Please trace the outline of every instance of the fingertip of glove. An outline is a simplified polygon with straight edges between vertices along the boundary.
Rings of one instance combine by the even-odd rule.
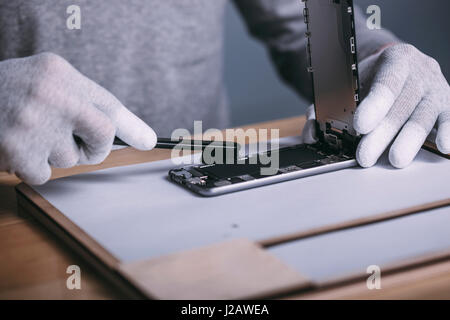
[[[154,130],[148,126],[146,126],[141,129],[139,133],[134,139],[135,142],[131,145],[137,149],[140,150],[145,151],[153,149],[156,145],[157,141],[157,136]]]
[[[389,152],[389,161],[393,167],[400,169],[407,167],[411,162],[408,158],[404,156],[401,152],[394,148],[391,148]]]
[[[150,150],[154,148],[157,142],[157,136],[154,130],[136,116],[135,121],[131,126],[121,127],[117,129],[116,135],[125,142],[132,147],[138,150],[145,151]]]
[[[143,150],[149,150],[153,149],[156,145],[157,141],[157,136],[154,130],[149,127],[147,131],[143,136],[144,136],[143,141]]]
[[[117,130],[116,135],[125,142],[136,149],[144,151],[153,149],[157,142],[157,138],[156,134],[152,128],[148,125],[141,119],[134,114],[125,107],[124,107],[119,110],[117,117]]]
[[[363,147],[362,148],[360,143],[360,147],[359,145],[356,152],[356,158],[359,165],[364,168],[368,168],[373,166],[374,165],[375,165],[377,159],[373,156],[370,155],[370,152]]]
[[[355,113],[353,126],[356,131],[361,134],[366,134],[370,132],[371,130],[370,126],[365,119],[365,117],[361,117],[358,113]]]
[[[363,157],[357,156],[357,161],[360,166],[364,168],[368,168],[372,167],[375,163],[376,162],[370,161],[370,160]]]
[[[368,97],[362,103],[357,109],[355,113],[354,118],[353,126],[356,131],[361,134],[367,134],[371,132],[375,127],[378,122],[380,117],[376,114],[379,108],[379,101],[373,101],[377,99],[372,99]]]
[[[385,116],[394,102],[395,98],[393,94],[387,89],[381,86],[375,86],[370,92],[367,96],[361,103],[356,110],[354,117],[354,121],[353,125],[356,131],[362,134],[367,134],[373,130],[380,122]]]
[[[444,154],[450,154],[450,137],[447,137],[442,135],[438,135],[436,139],[436,145],[439,151]]]
[[[366,134],[370,132],[368,130],[364,130],[364,127],[359,125],[355,120],[353,126],[356,132],[360,134]]]

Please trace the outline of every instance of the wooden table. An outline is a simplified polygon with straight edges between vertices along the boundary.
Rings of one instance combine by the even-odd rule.
[[[52,235],[35,222],[18,216],[14,188],[20,181],[14,176],[0,171],[0,299],[114,299],[127,298],[119,290],[112,286]],[[346,283],[334,288],[312,293],[293,295],[287,298],[326,299],[330,298],[373,299],[408,299],[412,298],[437,299],[450,299],[450,261],[444,261],[429,265],[425,265],[399,273],[388,275],[382,275],[382,290],[368,290],[364,282]],[[155,150],[143,152],[128,148],[114,151],[102,164],[93,166],[82,166],[69,169],[53,169],[52,179],[60,177],[122,165],[166,159],[170,157],[170,150]],[[244,128],[255,128],[280,129],[280,137],[296,135],[300,133],[305,121],[305,117],[297,117],[252,125]],[[82,271],[81,278],[81,290],[67,290],[66,281],[69,275],[65,272],[69,265],[79,265]]]

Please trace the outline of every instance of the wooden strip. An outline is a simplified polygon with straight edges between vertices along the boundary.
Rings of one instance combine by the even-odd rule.
[[[185,251],[161,257],[121,265],[120,269],[127,278],[150,297],[161,299],[237,299],[260,298],[281,294],[311,287],[311,282],[259,246],[249,240],[243,239],[238,239],[192,250]]]
[[[330,280],[313,291],[288,295],[283,297],[285,299],[355,299],[380,298],[384,299],[391,298],[385,295],[386,289],[395,290],[402,290],[404,294],[411,294],[411,287],[415,286],[419,278],[426,284],[425,279],[432,277],[437,277],[441,285],[443,294],[437,296],[440,298],[450,298],[450,251],[447,251],[409,260],[383,267],[381,271],[381,290],[370,290],[367,288],[366,281],[369,275],[367,274],[356,274],[343,279]],[[416,298],[431,298],[423,293],[415,291]],[[394,298],[402,298],[400,295],[396,294]]]
[[[328,233],[362,226],[378,222],[385,221],[401,217],[410,215],[429,210],[447,206],[450,205],[450,198],[432,202],[407,208],[397,210],[389,212],[356,219],[340,223],[333,224],[311,229],[306,231],[297,232],[280,236],[270,238],[258,241],[258,243],[264,247],[269,247],[296,240],[303,239]]]

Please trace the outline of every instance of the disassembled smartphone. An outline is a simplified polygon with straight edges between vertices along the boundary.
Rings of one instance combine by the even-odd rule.
[[[309,176],[351,167],[356,165],[355,152],[360,137],[353,127],[353,116],[359,102],[359,88],[356,41],[353,4],[353,0],[303,0],[305,6],[303,14],[307,28],[307,40],[308,70],[312,80],[316,118],[316,128],[319,142],[313,145],[299,145],[266,152],[265,156],[279,156],[279,169],[273,175],[261,175],[261,169],[268,166],[257,161],[261,153],[241,159],[243,163],[225,164],[199,165],[170,170],[169,175],[171,180],[203,196],[213,196],[303,177]]]

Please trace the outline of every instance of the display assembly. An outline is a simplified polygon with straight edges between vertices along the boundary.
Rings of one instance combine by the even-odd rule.
[[[191,166],[170,170],[169,175],[171,180],[203,196],[213,196],[303,177],[324,173],[350,167],[356,165],[355,152],[360,137],[353,127],[353,116],[359,102],[359,88],[357,54],[353,2],[349,0],[306,0],[303,14],[307,28],[307,51],[309,64],[306,70],[310,73],[314,94],[314,101],[316,117],[316,130],[319,141],[313,145],[298,145],[249,156],[231,164],[215,164]],[[277,159],[278,165],[275,170],[268,170],[270,165],[260,160],[268,157],[272,160]]]

